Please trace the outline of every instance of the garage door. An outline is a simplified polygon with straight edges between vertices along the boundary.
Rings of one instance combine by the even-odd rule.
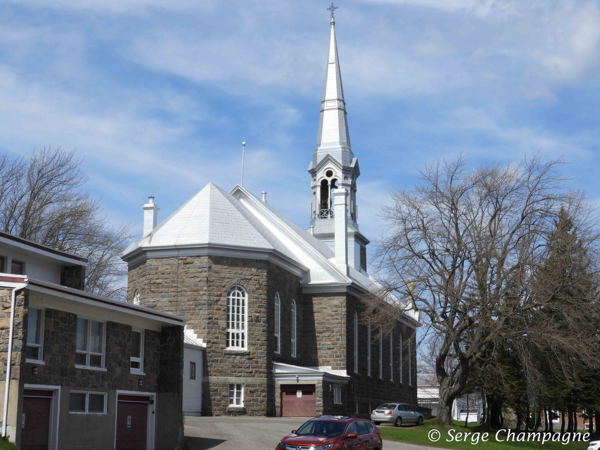
[[[23,401],[22,427],[21,450],[45,450],[49,448],[49,432],[51,404],[53,392],[48,390],[25,390]]]
[[[118,399],[117,412],[116,450],[147,450],[148,421],[148,407],[150,399],[147,397],[137,396],[119,395]]]
[[[184,368],[183,413],[189,415],[200,415],[202,408],[202,377],[203,373],[202,364],[202,358],[203,352],[196,349],[186,347],[184,350]]]
[[[316,398],[315,385],[281,385],[281,417],[314,417],[316,414]]]

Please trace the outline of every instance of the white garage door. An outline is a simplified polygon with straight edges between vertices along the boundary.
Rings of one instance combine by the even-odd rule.
[[[200,415],[202,408],[202,397],[203,351],[199,349],[184,347],[184,371],[183,410],[184,414],[191,415]]]

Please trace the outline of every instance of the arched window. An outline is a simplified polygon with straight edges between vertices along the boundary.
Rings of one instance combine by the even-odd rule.
[[[356,312],[354,312],[354,373],[358,373],[359,368],[358,359],[358,352],[359,354],[358,345],[358,316]]]
[[[245,290],[239,286],[234,286],[229,289],[227,296],[227,318],[226,322],[227,326],[226,345],[227,349],[247,349],[247,295]]]
[[[408,375],[409,379],[408,382],[409,386],[412,386],[412,343],[411,339],[409,339],[408,346]]]
[[[400,333],[399,340],[399,372],[400,370],[399,381],[401,383],[403,383],[403,339],[401,334]]]
[[[136,290],[134,294],[133,300],[133,304],[136,305],[140,305],[140,294],[138,290]]]
[[[280,327],[281,311],[281,303],[280,298],[278,293],[276,293],[275,298],[275,329],[276,347],[275,352],[279,354],[281,351]]]
[[[394,372],[393,365],[393,332],[391,332],[389,337],[390,357],[389,366],[390,364],[390,381],[393,381],[393,370]]]
[[[297,327],[296,318],[296,304],[295,300],[292,300],[291,315],[291,355],[292,357],[296,357],[296,325]]]
[[[371,359],[372,361],[371,354],[371,348],[372,342],[371,344],[372,337],[371,328],[371,324],[369,321],[368,325],[367,334],[367,345],[368,343],[367,351],[367,362],[368,376],[371,376],[372,371],[371,366]]]
[[[381,325],[379,328],[379,378],[383,380],[383,331]]]

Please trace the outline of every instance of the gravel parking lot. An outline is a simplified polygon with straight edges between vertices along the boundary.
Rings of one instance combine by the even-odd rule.
[[[221,450],[274,450],[281,437],[298,428],[307,419],[281,418],[211,417],[185,417],[185,432],[186,440],[189,450],[206,450],[210,449]],[[384,450],[434,450],[434,448],[388,441],[384,441]]]

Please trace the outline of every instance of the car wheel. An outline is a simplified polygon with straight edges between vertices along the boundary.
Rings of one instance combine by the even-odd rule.
[[[402,421],[401,417],[397,417],[394,423],[394,424],[396,427],[400,427],[402,425]]]
[[[381,422],[379,422],[375,421],[374,424],[377,425],[377,426],[381,424]]]
[[[417,424],[418,426],[422,426],[424,421],[423,419],[424,418],[420,416],[418,419]]]

